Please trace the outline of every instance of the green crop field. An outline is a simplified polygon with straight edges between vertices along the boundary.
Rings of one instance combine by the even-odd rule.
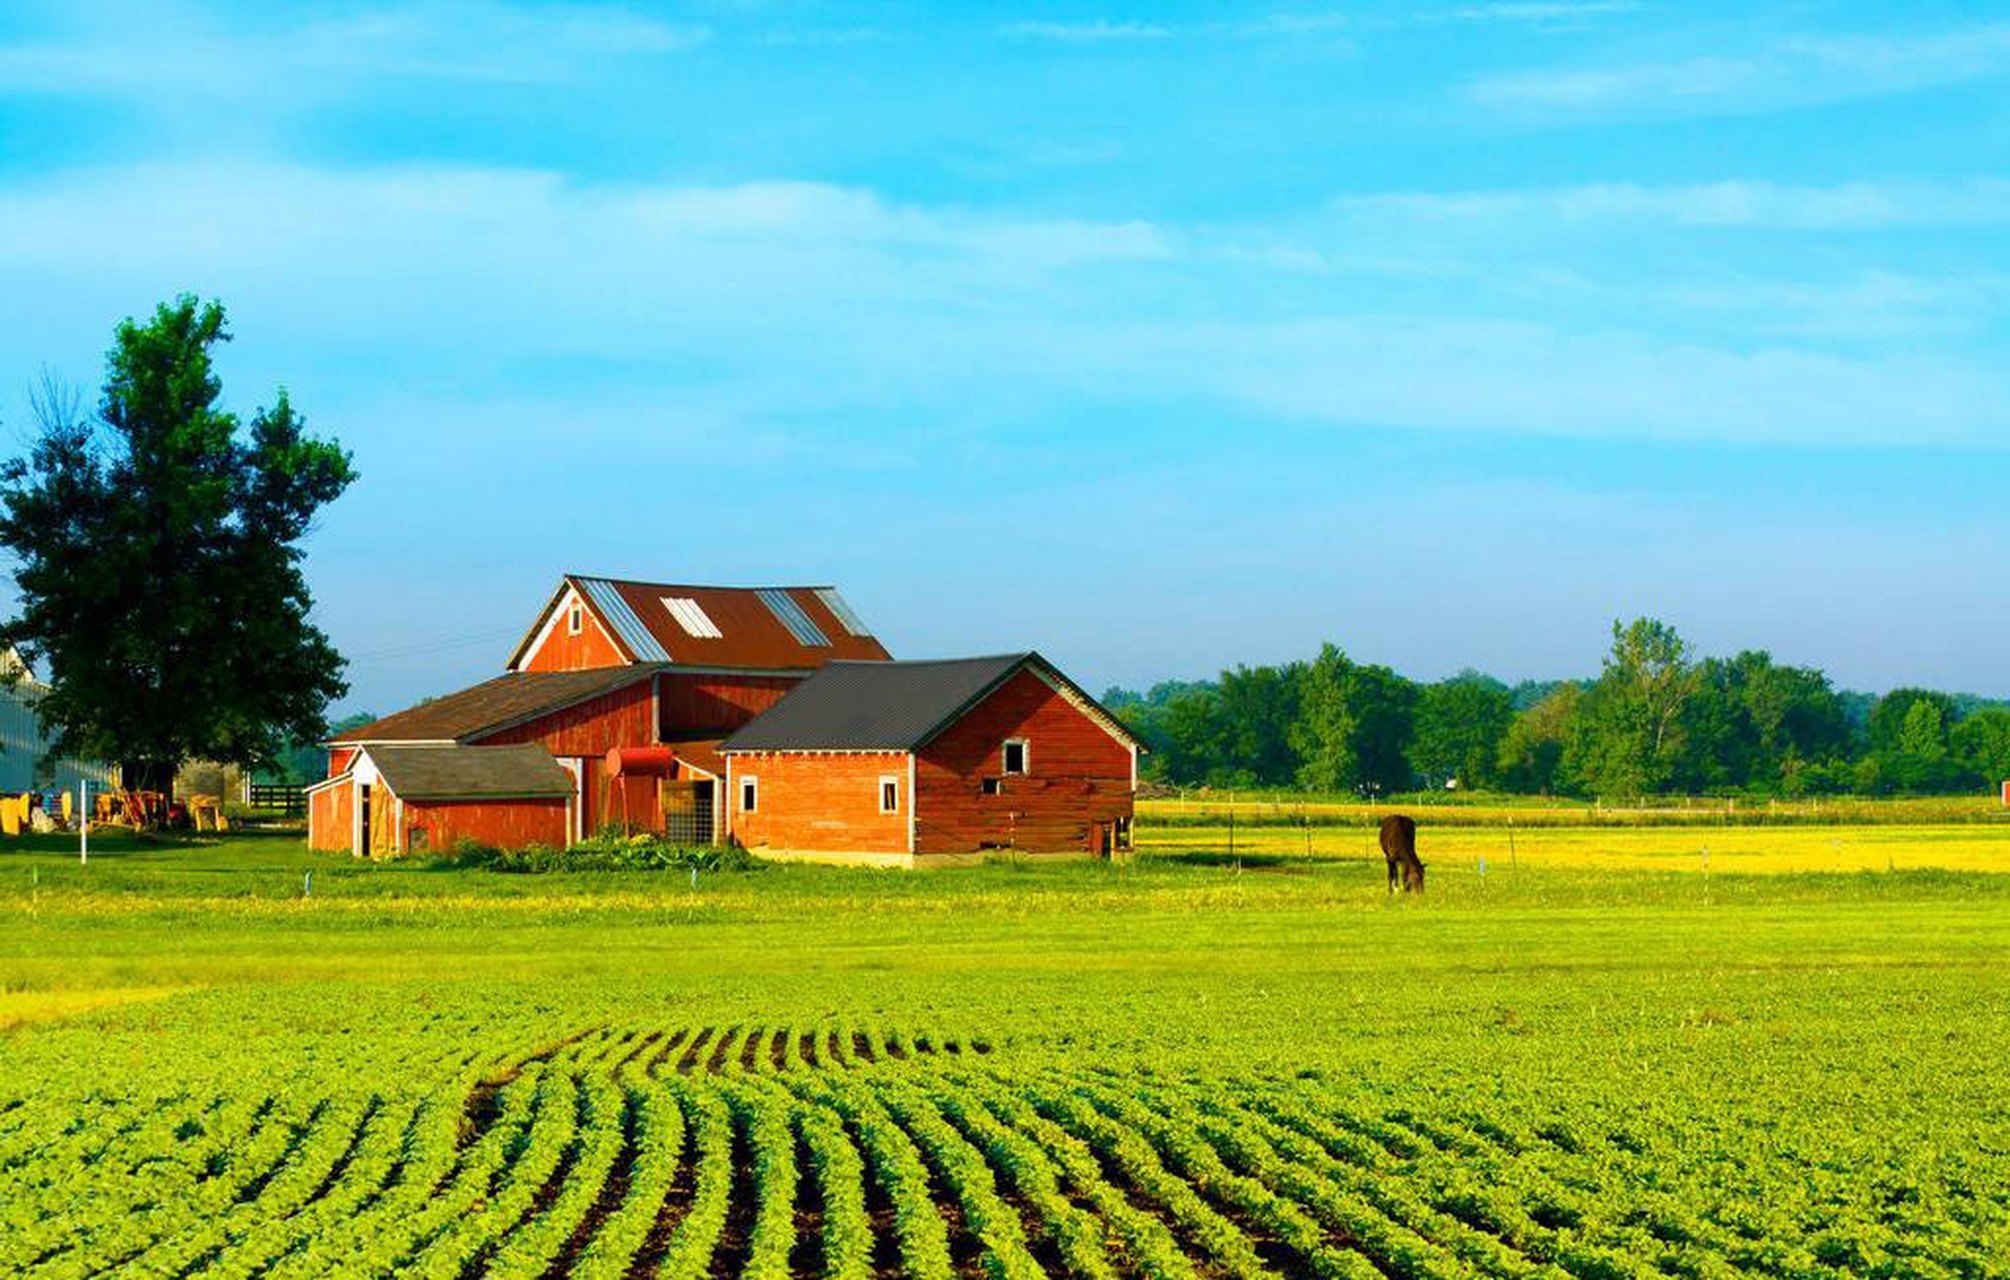
[[[792,867],[702,876],[632,873],[525,875],[312,857],[289,837],[246,837],[197,848],[99,840],[88,868],[57,840],[0,847],[0,1274],[558,1276],[1801,1277],[2010,1275],[2010,863],[1977,866],[1948,830],[1913,832],[1908,856],[1856,871],[1821,863],[1823,833],[1796,836],[1785,865],[1699,874],[1561,854],[1502,865],[1434,856],[1423,900],[1390,900],[1380,864],[1344,850],[1234,864],[1162,830],[1136,865],[1014,866],[925,875]]]

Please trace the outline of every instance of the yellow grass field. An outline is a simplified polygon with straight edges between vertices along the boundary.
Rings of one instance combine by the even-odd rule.
[[[1419,853],[1427,865],[1442,874],[1457,868],[1478,872],[1482,857],[1490,874],[1521,868],[1780,874],[1938,869],[1954,871],[2010,872],[2010,824],[1794,826],[1626,826],[1572,827],[1432,826],[1429,813],[1419,813]],[[1228,824],[1156,823],[1141,813],[1137,828],[1137,847],[1144,856],[1204,855],[1327,860],[1349,859],[1382,861],[1374,828],[1237,820],[1232,843]]]

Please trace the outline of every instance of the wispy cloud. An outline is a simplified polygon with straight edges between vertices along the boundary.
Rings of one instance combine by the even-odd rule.
[[[1633,0],[1500,0],[1500,2],[1462,5],[1449,11],[1450,16],[1465,21],[1494,22],[1526,22],[1544,24],[1566,24],[1631,12],[1639,7]]]
[[[1428,223],[1457,223],[1498,228],[1536,220],[1564,224],[1611,222],[1657,223],[1698,227],[1757,227],[1823,231],[1863,231],[2010,224],[2010,180],[1980,179],[1926,183],[1854,182],[1822,186],[1750,180],[1659,186],[1630,183],[1583,184],[1564,187],[1446,192],[1380,193],[1340,198],[1333,207],[1342,215]]]
[[[1086,22],[1027,21],[1008,23],[998,27],[999,34],[1012,38],[1040,40],[1078,44],[1162,40],[1175,35],[1174,28],[1154,23],[1099,20]]]
[[[1543,69],[1483,77],[1468,85],[1471,98],[1482,105],[1562,114],[1629,112],[1660,113],[1746,110],[1872,97],[1958,83],[1997,74],[2010,67],[2010,24],[1986,24],[1931,33],[1789,38],[1774,41],[1753,49],[1609,67]]]
[[[592,6],[516,6],[484,0],[421,0],[417,3],[255,28],[218,29],[170,10],[160,22],[88,26],[72,34],[0,47],[0,91],[40,93],[102,92],[152,98],[165,94],[211,99],[277,90],[301,96],[351,88],[358,79],[389,77],[522,83],[571,79],[605,66],[608,60],[672,53],[704,43],[711,35],[706,27],[668,23],[625,10]]]
[[[1275,266],[1236,255],[1232,233],[1140,222],[1029,217],[890,201],[867,189],[791,181],[719,186],[582,184],[540,171],[435,168],[345,171],[243,164],[168,166],[73,174],[0,193],[0,287],[15,298],[49,298],[93,324],[195,280],[234,301],[260,332],[291,351],[348,351],[347,363],[418,398],[460,384],[455,352],[480,353],[480,366],[534,369],[560,359],[633,367],[646,384],[730,406],[753,430],[780,417],[886,404],[956,422],[980,405],[1175,404],[1331,424],[1596,438],[1714,440],[1824,446],[1929,442],[1997,448],[2010,441],[2010,375],[1957,349],[1851,353],[1806,346],[1785,328],[1752,337],[1774,315],[1813,312],[1819,299],[1753,300],[1735,338],[1672,337],[1644,313],[1617,324],[1542,318],[1474,319],[1467,308],[1366,301],[1327,287],[1281,297],[1265,284]],[[1919,310],[1897,282],[1883,281],[1859,305]],[[1660,305],[1731,310],[1739,298],[1661,301]]]

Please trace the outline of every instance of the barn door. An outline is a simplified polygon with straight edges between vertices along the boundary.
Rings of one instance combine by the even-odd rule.
[[[372,805],[373,787],[367,783],[359,786],[357,794],[358,817],[357,822],[357,843],[352,852],[360,856],[370,856],[372,852]]]

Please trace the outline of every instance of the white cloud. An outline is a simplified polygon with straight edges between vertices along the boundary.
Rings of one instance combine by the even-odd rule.
[[[1374,300],[1320,282],[1350,267],[1344,252],[1278,257],[1245,231],[1002,214],[891,202],[868,190],[811,183],[593,186],[534,171],[425,168],[349,171],[246,164],[161,166],[66,175],[0,192],[0,293],[16,301],[19,320],[0,341],[0,377],[27,378],[61,341],[89,351],[110,319],[184,287],[225,297],[261,351],[292,353],[250,383],[300,379],[277,366],[311,365],[321,404],[496,398],[515,373],[575,361],[622,372],[614,389],[586,389],[581,413],[631,419],[636,390],[758,435],[773,423],[866,409],[880,418],[963,430],[1002,414],[1029,421],[1099,403],[1209,405],[1240,415],[1379,427],[1587,437],[1716,440],[1822,446],[1933,442],[1992,448],[2010,443],[2010,382],[1994,362],[1936,349],[1848,354],[1811,349],[1773,317],[1818,316],[1819,298],[1661,298],[1608,323],[1489,288],[1489,306],[1520,305],[1542,322],[1474,319],[1470,308]],[[1727,312],[1749,310],[1738,336],[1691,341],[1669,336],[1668,308]],[[1856,304],[1865,314],[1926,310],[1901,280],[1869,281]],[[1271,288],[1279,264],[1301,272],[1287,294]]]
[[[1968,81],[2010,69],[2010,24],[1989,24],[1935,33],[1793,38],[1746,51],[1603,68],[1526,71],[1481,78],[1468,86],[1470,96],[1481,105],[1563,114],[1625,112],[1668,113],[1761,109],[1872,97]]]

